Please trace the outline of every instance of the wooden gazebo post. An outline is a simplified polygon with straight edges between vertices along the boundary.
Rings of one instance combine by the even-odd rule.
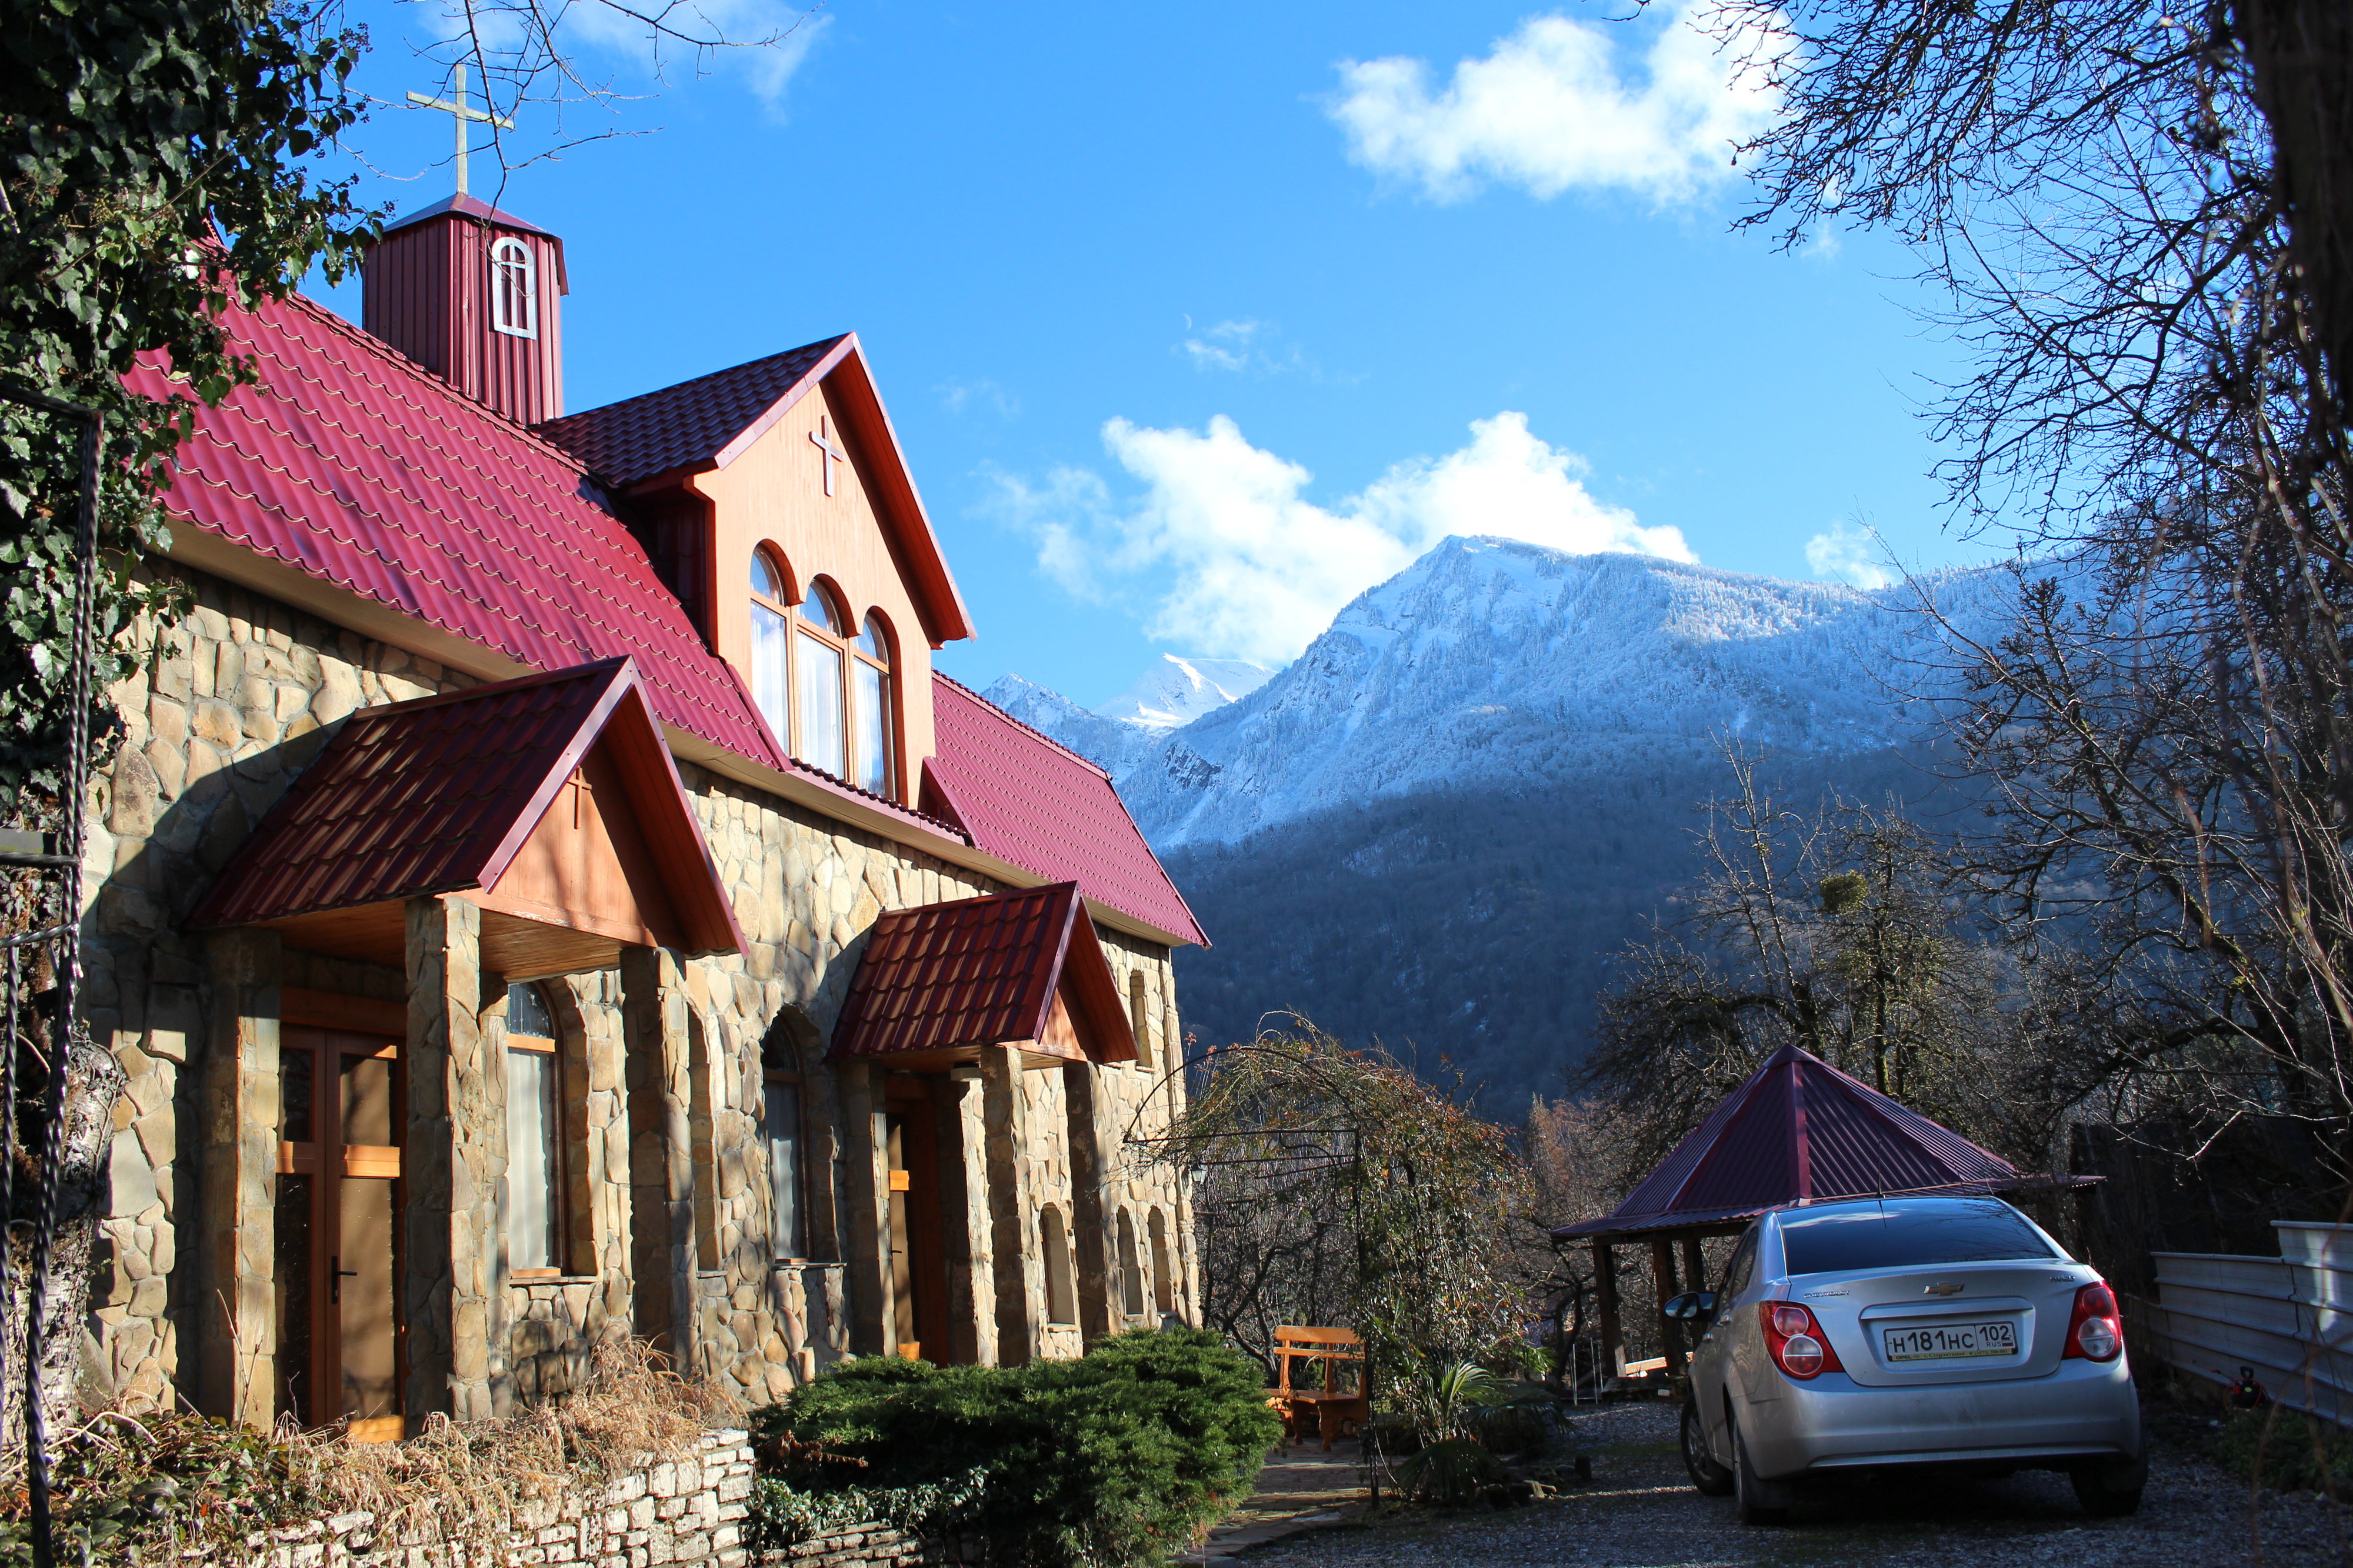
[[[1667,1301],[1677,1290],[1672,1241],[1665,1237],[1652,1238],[1651,1252],[1654,1289],[1661,1330],[1661,1342],[1666,1363],[1666,1373],[1670,1378],[1680,1376],[1683,1371],[1684,1349],[1679,1325],[1665,1316],[1663,1309]]]
[[[1606,1240],[1597,1237],[1593,1243],[1596,1273],[1597,1304],[1600,1333],[1601,1367],[1597,1373],[1597,1385],[1618,1373],[1622,1339],[1619,1299],[1615,1283],[1612,1249]]]

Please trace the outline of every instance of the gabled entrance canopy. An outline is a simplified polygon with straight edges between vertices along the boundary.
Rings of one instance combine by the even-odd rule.
[[[743,951],[743,936],[631,661],[624,658],[357,712],[265,818],[195,910],[193,927],[270,926],[295,948],[395,964],[404,962],[406,900],[427,895],[459,896],[482,907],[480,964],[514,980],[614,966],[621,947],[663,945],[695,954]]]
[[[921,1070],[976,1059],[985,1045],[1018,1046],[1027,1066],[1044,1068],[1076,1062],[1119,1063],[1136,1059],[1133,1033],[1115,981],[1097,941],[1077,882],[1065,882],[1021,891],[887,911],[876,921],[835,1031],[829,1059],[879,1059],[900,1070]]]

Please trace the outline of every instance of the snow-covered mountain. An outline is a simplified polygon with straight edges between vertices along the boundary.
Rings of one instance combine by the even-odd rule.
[[[1138,726],[1094,713],[1055,691],[1016,674],[1007,674],[981,692],[985,699],[1016,718],[1088,757],[1117,777],[1132,770],[1149,756],[1166,731]]]
[[[1165,653],[1159,662],[1123,693],[1093,710],[1103,716],[1158,733],[1176,729],[1260,689],[1273,672],[1247,661],[1187,658]]]

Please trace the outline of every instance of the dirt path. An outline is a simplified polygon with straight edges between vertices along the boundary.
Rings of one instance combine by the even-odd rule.
[[[2164,1445],[2153,1445],[2151,1482],[2141,1513],[2128,1520],[2092,1521],[2078,1507],[2064,1476],[2027,1471],[2000,1481],[1867,1479],[1831,1487],[1802,1499],[1788,1528],[1744,1528],[1730,1500],[1704,1499],[1688,1485],[1676,1446],[1678,1411],[1665,1404],[1612,1408],[1577,1421],[1581,1445],[1595,1457],[1592,1485],[1525,1509],[1329,1529],[1258,1547],[1245,1561],[1269,1568],[1520,1568],[1555,1564],[1617,1568],[2337,1568],[2353,1561],[2338,1533],[2353,1523],[2311,1498],[2267,1496],[2252,1510],[2248,1489],[2209,1464]],[[2259,1526],[2261,1552],[2250,1547]]]

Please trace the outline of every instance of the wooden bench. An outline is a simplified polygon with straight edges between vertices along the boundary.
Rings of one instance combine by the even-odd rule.
[[[1314,1414],[1323,1451],[1329,1452],[1335,1436],[1351,1436],[1370,1419],[1370,1380],[1365,1350],[1358,1336],[1347,1330],[1286,1325],[1276,1328],[1274,1348],[1279,1384],[1267,1401],[1283,1419],[1285,1447],[1300,1442],[1307,1415]],[[1294,1362],[1321,1363],[1323,1376],[1294,1385]]]

